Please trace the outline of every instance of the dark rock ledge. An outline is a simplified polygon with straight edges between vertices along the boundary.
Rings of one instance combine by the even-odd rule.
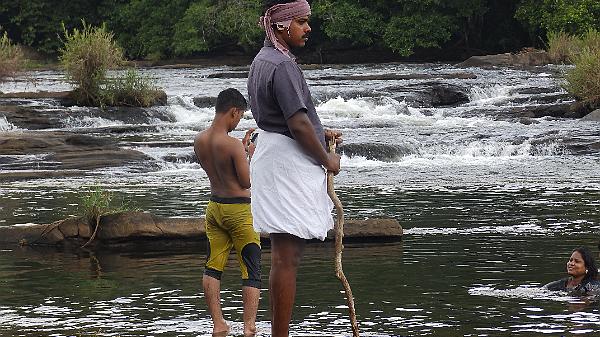
[[[203,218],[168,218],[140,212],[129,212],[103,216],[95,239],[88,247],[108,247],[132,244],[139,247],[141,242],[152,243],[151,247],[168,247],[188,244],[206,240]],[[87,242],[93,233],[93,227],[86,219],[79,217],[73,217],[47,225],[34,224],[0,227],[0,247],[5,248],[19,246],[53,246],[65,248],[78,248]],[[396,219],[368,219],[366,220],[346,220],[344,242],[398,241],[402,239],[403,229]],[[327,241],[331,241],[334,236],[333,231],[329,231]],[[262,237],[263,241],[267,242],[269,237]]]

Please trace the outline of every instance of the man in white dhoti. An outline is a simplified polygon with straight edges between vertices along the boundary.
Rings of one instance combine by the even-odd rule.
[[[328,230],[333,227],[332,209],[333,205],[327,195],[326,172],[338,173],[340,169],[340,156],[326,152],[325,137],[338,140],[342,133],[324,130],[314,106],[309,89],[301,71],[289,49],[293,47],[304,47],[311,29],[309,25],[310,5],[304,0],[271,0],[265,2],[265,11],[260,23],[266,32],[265,44],[252,63],[248,81],[248,90],[252,113],[260,130],[251,164],[252,208],[255,229],[260,232],[269,233],[271,242],[271,266],[269,284],[272,319],[272,337],[287,336],[295,297],[297,269],[303,253],[306,239],[325,239]]]

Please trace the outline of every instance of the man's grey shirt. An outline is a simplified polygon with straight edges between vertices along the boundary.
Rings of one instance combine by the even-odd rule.
[[[300,68],[294,60],[275,49],[270,41],[266,40],[264,46],[257,55],[251,65],[248,81],[248,91],[251,110],[258,127],[263,130],[278,133],[293,138],[286,121],[298,111],[304,111],[310,120],[321,143],[325,148],[325,141],[324,130],[315,108],[308,86]]]

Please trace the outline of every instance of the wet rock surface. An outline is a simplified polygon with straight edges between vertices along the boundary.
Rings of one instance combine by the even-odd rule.
[[[140,212],[128,212],[102,216],[93,246],[102,246],[121,245],[129,243],[135,244],[141,241],[165,241],[166,246],[178,241],[199,241],[206,240],[203,218],[168,218]],[[86,218],[74,217],[46,225],[29,224],[25,225],[0,227],[0,247],[7,247],[19,245],[41,245],[78,247],[89,240],[94,230],[94,226]],[[366,220],[346,220],[345,227],[345,240],[356,242],[378,240],[388,241],[401,240],[403,233],[401,225],[394,219],[368,219]],[[334,240],[334,233],[332,229],[328,234],[327,240]],[[268,236],[262,236],[263,240],[268,241]]]
[[[422,107],[432,107],[455,106],[469,102],[468,88],[452,84],[437,82],[425,82],[427,83],[410,84],[399,86],[392,86],[385,88],[392,93],[397,101],[404,101],[411,106]]]
[[[141,152],[120,148],[116,143],[109,139],[62,132],[45,132],[22,131],[0,133],[0,168],[12,170],[45,169],[72,170],[90,170],[100,168],[130,165],[136,165],[140,168],[147,167],[151,159]]]
[[[508,53],[492,55],[477,56],[473,56],[462,62],[456,65],[459,67],[503,67],[510,66],[522,67],[541,66],[551,63],[551,59],[548,53],[542,50],[532,50],[516,54]]]

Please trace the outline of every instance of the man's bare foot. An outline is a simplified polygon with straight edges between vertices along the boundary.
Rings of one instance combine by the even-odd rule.
[[[226,337],[229,332],[229,326],[225,320],[222,321],[217,323],[216,321],[214,324],[212,336],[215,337]]]
[[[252,337],[256,335],[257,331],[256,327],[249,328],[245,327],[244,328],[244,337]]]

